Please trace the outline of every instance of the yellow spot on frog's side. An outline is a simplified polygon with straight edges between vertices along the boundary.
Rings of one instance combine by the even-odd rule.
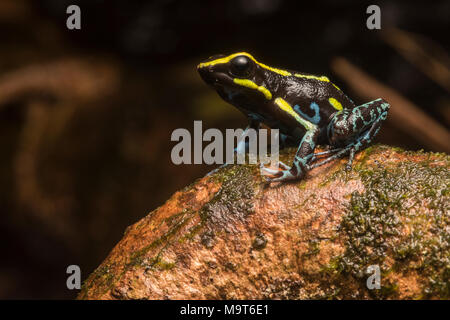
[[[271,100],[272,99],[272,95],[270,91],[264,87],[263,86],[259,86],[251,80],[245,79],[234,78],[233,81],[237,84],[243,86],[260,91],[262,93],[263,93],[267,100]]]
[[[307,131],[311,131],[316,129],[317,127],[316,125],[306,120],[296,113],[288,102],[281,98],[275,98],[275,103],[284,111],[288,113],[297,120],[300,124],[304,126]]]
[[[336,109],[340,111],[341,110],[343,109],[342,105],[339,101],[334,98],[329,98],[328,100],[331,105]]]
[[[248,53],[244,52],[240,52],[238,53],[232,54],[226,57],[221,58],[199,64],[196,68],[201,68],[212,65],[227,63],[234,58],[241,55],[247,56],[249,58],[261,67],[266,69],[284,76],[288,76],[292,75],[291,73],[285,70],[280,69],[271,67],[257,61],[253,56]]]

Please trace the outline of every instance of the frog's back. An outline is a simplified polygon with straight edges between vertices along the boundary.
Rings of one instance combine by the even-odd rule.
[[[344,109],[353,109],[356,104],[325,76],[319,76],[296,73],[283,79],[284,85],[279,87],[278,95],[284,97],[298,115],[318,126],[322,126],[327,124],[334,113]]]

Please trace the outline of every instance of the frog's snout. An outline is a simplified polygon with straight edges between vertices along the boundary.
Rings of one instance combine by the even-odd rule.
[[[201,77],[206,84],[211,85],[215,87],[220,86],[232,85],[233,81],[233,80],[227,73],[222,70],[218,70],[213,66],[204,66],[200,68],[198,68],[198,71]]]
[[[197,68],[198,72],[199,72],[200,76],[203,80],[204,81],[209,84],[214,82],[214,72],[210,66],[200,66],[200,64]]]
[[[216,55],[211,57],[197,65],[197,70],[204,82],[215,87],[220,86],[233,85],[233,78],[229,76],[228,69],[228,64],[223,59],[226,57],[223,55]]]

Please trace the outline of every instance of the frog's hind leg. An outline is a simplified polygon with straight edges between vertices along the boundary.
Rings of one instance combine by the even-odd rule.
[[[352,165],[356,151],[357,151],[365,147],[378,132],[382,123],[378,123],[374,126],[375,130],[370,130],[356,140],[356,143],[352,142],[350,143],[335,154],[331,156],[320,162],[315,163],[310,165],[310,169],[318,167],[336,159],[341,158],[348,154],[349,154],[349,158],[348,162],[346,166],[346,170],[350,169]]]
[[[354,157],[356,152],[366,147],[371,142],[378,132],[382,123],[386,118],[390,105],[382,99],[378,99],[351,109],[346,109],[336,114],[328,128],[328,135],[331,146],[341,143],[341,141],[347,141],[347,144],[339,151],[325,160],[314,164],[310,166],[311,169],[320,166],[333,160],[349,154],[349,160],[346,166],[347,170],[351,168]]]

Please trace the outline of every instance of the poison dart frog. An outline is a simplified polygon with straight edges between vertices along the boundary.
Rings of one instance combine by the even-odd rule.
[[[334,159],[349,155],[349,159],[346,168],[350,169],[356,152],[366,147],[376,135],[387,115],[390,106],[384,99],[377,99],[358,106],[325,76],[319,76],[271,67],[257,61],[250,53],[241,52],[228,55],[216,55],[199,64],[197,69],[202,79],[216,90],[220,97],[244,113],[250,122],[247,128],[259,129],[262,122],[271,128],[279,129],[281,141],[285,144],[294,143],[299,146],[291,166],[280,162],[278,169],[262,167],[261,172],[268,182],[295,180],[304,178],[307,172]],[[329,150],[318,153],[313,153],[317,144],[329,146]]]

